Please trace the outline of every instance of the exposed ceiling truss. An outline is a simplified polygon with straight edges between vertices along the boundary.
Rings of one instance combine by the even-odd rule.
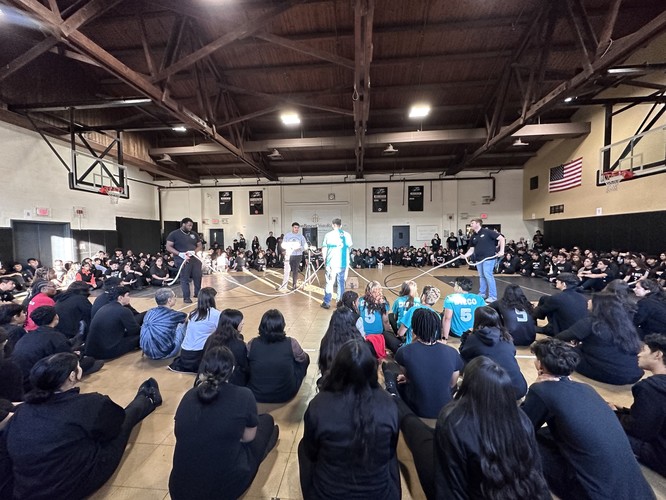
[[[274,180],[303,173],[353,175],[359,180],[369,173],[436,171],[452,176],[466,169],[519,168],[548,141],[589,134],[589,123],[568,123],[578,106],[609,104],[598,93],[613,86],[627,88],[626,104],[662,103],[664,86],[651,77],[666,71],[666,59],[646,61],[638,67],[625,65],[626,59],[666,29],[666,4],[633,0],[532,0],[507,0],[500,5],[471,5],[463,0],[382,0],[240,0],[224,8],[191,0],[0,0],[0,6],[8,4],[8,29],[0,29],[0,41],[9,49],[0,58],[0,99],[11,112],[28,116],[46,134],[125,132],[125,140],[144,141],[136,149],[145,152],[138,165],[158,177],[174,178],[175,171],[188,183],[207,176],[252,177]],[[413,122],[406,116],[409,105],[420,99],[432,105],[429,117]],[[286,110],[299,112],[302,124],[294,129],[284,129],[277,115]],[[52,88],[37,84],[33,93],[25,92],[32,72],[45,78],[54,73]],[[387,146],[401,144],[399,152],[386,157]],[[169,165],[154,162],[164,154],[175,160]],[[513,140],[520,138],[526,149],[514,149]],[[269,154],[277,148],[281,158]]]

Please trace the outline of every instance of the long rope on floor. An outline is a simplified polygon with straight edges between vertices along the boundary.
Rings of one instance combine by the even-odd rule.
[[[221,271],[215,269],[209,264],[196,255],[190,256],[193,257],[200,261],[202,265],[207,267],[211,270],[213,274],[218,274],[224,278],[227,281],[239,287],[246,289],[254,294],[266,297],[284,297],[300,291],[312,282],[316,276],[316,274],[323,266],[323,262],[310,276],[310,277],[303,281],[301,285],[291,291],[271,294],[267,294],[256,290],[245,285],[237,281],[227,274]],[[261,278],[247,271],[243,271],[247,274],[260,280]],[[180,275],[180,268],[178,273]],[[275,286],[272,283],[271,286]]]
[[[419,274],[412,278],[406,278],[403,282],[409,280],[407,279],[415,280],[425,275],[430,275],[436,277],[430,273],[436,270],[446,266],[460,259],[464,259],[464,256],[460,255],[450,260],[445,262],[434,267],[430,270],[425,270]],[[494,255],[481,260],[477,262],[468,262],[469,265],[473,266],[477,266],[482,263],[489,260],[495,259],[498,257]],[[402,282],[400,285],[392,286],[384,286],[383,288],[390,290],[398,289],[402,287]],[[370,281],[352,268],[349,269],[364,280],[369,283]]]

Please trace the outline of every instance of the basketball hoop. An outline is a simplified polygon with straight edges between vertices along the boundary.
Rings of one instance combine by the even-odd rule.
[[[118,204],[120,197],[123,192],[123,188],[112,186],[103,186],[99,191],[100,193],[108,196],[111,204]]]
[[[606,186],[606,192],[617,191],[620,181],[631,179],[633,176],[633,172],[630,170],[619,170],[617,171],[611,171],[603,172],[603,180]]]

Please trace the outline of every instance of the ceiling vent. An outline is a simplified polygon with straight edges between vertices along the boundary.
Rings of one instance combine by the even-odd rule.
[[[266,156],[271,160],[283,160],[283,156],[281,154],[278,150],[279,149],[274,149],[271,153]]]
[[[383,150],[382,154],[386,156],[391,156],[397,154],[399,150],[394,148],[391,143]]]

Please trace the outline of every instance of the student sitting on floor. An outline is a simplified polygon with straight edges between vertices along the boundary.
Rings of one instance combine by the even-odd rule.
[[[88,284],[77,281],[71,283],[66,291],[56,296],[55,308],[60,320],[56,329],[69,338],[79,335],[85,338],[91,322],[91,315],[92,305],[88,299],[90,295],[90,288]]]
[[[176,303],[175,293],[170,288],[163,288],[156,291],[155,296],[156,307],[151,309],[145,314],[140,333],[140,346],[144,354],[151,359],[164,359],[178,355],[185,333],[185,322],[188,316],[183,312],[172,309]]]
[[[180,355],[169,365],[168,369],[175,372],[191,373],[196,374],[203,356],[205,343],[208,338],[216,329],[218,325],[220,316],[220,311],[216,309],[215,297],[218,291],[211,287],[204,287],[198,292],[196,309],[189,314],[188,320],[186,326],[185,336],[182,343]]]
[[[509,376],[500,366],[484,356],[480,356],[469,363],[465,368],[463,379],[454,401],[445,406],[439,415],[435,431],[415,415],[399,397],[393,397],[399,410],[401,432],[412,454],[420,482],[428,499],[474,499],[491,498],[511,500],[533,499],[543,500],[552,498],[543,476],[531,422],[516,405],[513,385]]]
[[[22,369],[25,392],[31,390],[29,374],[34,365],[42,358],[61,352],[74,352],[78,355],[77,345],[73,345],[63,334],[55,329],[59,320],[54,307],[48,306],[41,306],[33,311],[31,315],[33,322],[37,325],[37,329],[26,333],[16,344],[11,359]],[[103,361],[97,361],[89,356],[85,356],[80,359],[80,365],[85,375],[96,372],[104,365]]]
[[[139,348],[139,342],[140,326],[131,310],[126,307],[130,302],[130,291],[127,287],[119,286],[114,288],[109,292],[110,302],[99,310],[93,317],[86,343],[86,354],[99,359],[112,359],[123,355]]]
[[[250,376],[249,374],[248,386],[254,394],[257,401],[264,403],[281,403],[291,400],[301,387],[310,359],[295,339],[286,336],[285,329],[285,321],[283,315],[277,309],[272,309],[265,312],[261,319],[259,327],[259,336],[249,341],[247,345]]]
[[[80,380],[82,372],[77,356],[70,353],[60,353],[40,360],[31,371],[30,380],[34,389],[26,395],[25,402],[17,408],[0,438],[0,476],[4,489],[0,490],[0,498],[45,498],[79,500],[90,496],[112,476],[121,461],[131,432],[135,425],[152,412],[162,401],[156,381],[152,378],[143,383],[133,401],[124,409],[105,396],[98,393],[81,394],[76,386]]]
[[[455,279],[453,286],[454,293],[447,296],[444,301],[444,307],[442,323],[442,335],[445,340],[451,335],[455,337],[461,337],[473,328],[474,316],[474,311],[479,307],[486,305],[485,299],[480,295],[471,293],[473,285],[471,279],[464,277],[460,277]]]
[[[587,298],[576,292],[579,281],[576,275],[571,273],[560,273],[555,280],[555,287],[562,292],[549,296],[542,296],[539,300],[538,305],[534,312],[535,319],[547,319],[548,323],[543,327],[537,328],[537,332],[551,336],[556,335],[562,331],[566,330],[579,320],[588,316]]]
[[[496,310],[489,306],[483,306],[475,310],[473,331],[466,339],[460,348],[461,357],[467,363],[479,356],[485,356],[497,363],[510,375],[514,389],[516,399],[521,399],[527,391],[527,383],[515,358],[516,350],[510,334],[503,324],[501,318]]]
[[[636,356],[640,350],[640,341],[629,312],[616,294],[608,292],[599,292],[592,297],[592,310],[589,316],[580,320],[568,329],[559,333],[555,338],[578,344],[577,350],[581,358],[576,369],[578,373],[597,381],[615,385],[633,384],[642,377],[643,372],[636,364]]]
[[[21,305],[14,303],[10,303],[0,305],[0,328],[4,329],[8,336],[7,342],[4,347],[4,353],[7,358],[12,354],[14,347],[20,338],[26,333],[23,327],[26,319],[25,309]]]
[[[618,408],[613,405],[622,426],[627,434],[632,449],[638,461],[666,477],[666,335],[660,334],[653,334],[645,337],[643,347],[638,356],[638,366],[643,369],[652,373],[652,376],[638,382],[631,388],[634,400],[631,408]]]
[[[379,387],[377,379],[377,361],[368,344],[359,338],[345,343],[335,358],[329,373],[322,382],[320,391],[309,404],[304,417],[304,435],[298,447],[298,456],[301,488],[304,499],[343,498],[397,500],[401,498],[401,487],[396,448],[399,434],[397,409],[388,394]]]
[[[235,359],[234,371],[229,380],[231,384],[242,386],[246,386],[249,373],[249,366],[247,356],[247,348],[243,336],[241,332],[244,324],[244,319],[241,311],[234,309],[226,309],[221,312],[217,328],[213,334],[208,337],[204,346],[204,356],[207,351],[215,347],[226,347],[231,351]],[[197,380],[201,380],[201,366]]]
[[[201,383],[183,396],[175,415],[175,429],[176,443],[168,489],[173,500],[237,499],[250,487],[261,463],[277,443],[279,430],[270,414],[258,415],[255,398],[249,389],[228,383],[234,369],[234,355],[225,347],[214,347],[206,352],[201,364]]]
[[[580,357],[574,348],[558,339],[549,338],[533,343],[532,350],[536,357],[535,365],[539,376],[535,383],[531,385],[522,408],[532,422],[536,431],[544,474],[551,490],[562,500],[578,500],[583,498],[606,499],[654,499],[654,494],[642,474],[625,433],[610,407],[589,385],[572,381],[569,376],[575,369]]]
[[[534,309],[532,303],[526,298],[524,293],[518,285],[511,284],[506,287],[503,295],[501,299],[492,303],[490,306],[500,314],[503,324],[512,336],[514,345],[523,346],[528,346],[535,340],[536,332],[536,321],[533,315]]]
[[[351,309],[343,305],[339,305],[331,316],[328,328],[320,343],[318,364],[321,376],[318,383],[327,375],[337,354],[343,345],[348,341],[354,339],[363,339],[363,335],[358,330],[355,325],[358,317],[356,313]]]
[[[382,365],[387,388],[392,393],[398,392],[405,402],[418,416],[426,418],[436,418],[440,411],[452,398],[452,391],[456,386],[459,374],[463,367],[463,361],[456,349],[441,343],[441,319],[435,311],[425,307],[415,308],[411,322],[414,340],[409,344],[403,345],[396,354],[395,359],[397,363],[385,362]]]

